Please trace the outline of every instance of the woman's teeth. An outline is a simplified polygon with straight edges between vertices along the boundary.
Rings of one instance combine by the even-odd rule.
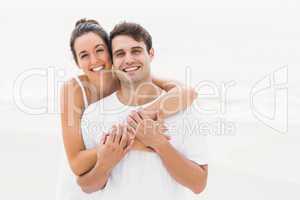
[[[122,71],[127,72],[138,70],[140,68],[138,67],[129,67],[131,68],[127,68]]]
[[[96,72],[101,70],[105,68],[103,66],[99,66],[101,67],[93,68],[92,71]]]

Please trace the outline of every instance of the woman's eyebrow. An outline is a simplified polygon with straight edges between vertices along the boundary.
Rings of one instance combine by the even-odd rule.
[[[120,52],[123,52],[123,49],[119,49],[113,52],[114,55]]]
[[[98,44],[94,47],[96,48],[101,47],[99,46],[104,47],[104,44],[100,43],[102,44]]]
[[[80,54],[77,55],[80,55],[87,52],[85,51],[87,50],[84,50],[78,53]]]
[[[98,44],[93,48],[104,47],[104,44]],[[81,50],[83,51],[80,51],[78,55],[82,55],[80,54],[85,53],[88,51],[85,50]]]

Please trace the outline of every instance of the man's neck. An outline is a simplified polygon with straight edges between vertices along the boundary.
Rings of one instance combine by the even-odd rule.
[[[130,84],[121,83],[120,89],[116,91],[117,96],[121,103],[122,103],[129,106],[137,106],[141,105],[146,104],[156,99],[162,93],[162,89],[157,86],[152,82],[152,78],[151,77],[147,80],[143,80],[142,82]]]

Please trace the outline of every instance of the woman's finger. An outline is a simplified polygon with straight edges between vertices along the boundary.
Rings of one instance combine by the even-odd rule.
[[[119,144],[121,140],[123,132],[122,134],[122,128],[119,124],[117,127],[116,135],[114,141],[115,143]]]
[[[161,110],[159,110],[156,115],[156,121],[159,123],[163,123],[164,122],[163,113]]]
[[[138,122],[135,118],[134,113],[135,115],[135,111],[131,111],[128,117],[132,119],[135,123],[139,123]]]
[[[151,118],[147,115],[145,113],[143,110],[140,110],[137,112],[142,120],[145,119],[149,119]]]
[[[114,143],[115,137],[116,137],[117,129],[115,128],[113,128],[109,135],[107,139],[107,143],[111,143],[109,144]]]
[[[122,137],[120,142],[120,146],[124,149],[125,149],[128,143],[129,135],[127,133],[123,133],[125,134],[122,134]]]
[[[127,126],[127,132],[130,138],[130,139],[134,139],[136,135],[135,129],[129,126]]]
[[[124,154],[128,153],[129,150],[131,150],[132,146],[133,148],[134,140],[131,140],[128,146],[125,148],[124,153]]]
[[[102,136],[101,141],[100,139],[100,144],[105,144],[107,139],[107,137],[109,134],[107,133],[103,133]]]
[[[163,134],[161,135],[164,136],[167,140],[171,140],[171,137],[169,135]]]
[[[130,116],[128,116],[127,121],[128,125],[132,128],[135,129],[137,126],[137,122]]]
[[[133,118],[137,124],[141,123],[143,121],[142,117],[138,114],[139,113],[134,111],[132,115],[133,117]]]

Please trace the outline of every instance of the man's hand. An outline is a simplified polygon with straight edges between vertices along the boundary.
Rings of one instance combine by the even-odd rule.
[[[135,137],[139,140],[146,146],[152,148],[155,152],[158,147],[159,147],[164,144],[167,143],[170,138],[169,136],[162,134],[166,131],[166,127],[164,125],[163,119],[159,113],[156,114],[156,119],[155,121],[151,119],[145,115],[141,112],[135,112],[135,111],[130,114],[128,119],[128,123],[135,133]]]
[[[109,133],[104,134],[99,145],[98,144],[97,151],[98,163],[105,171],[110,172],[115,166],[126,154],[130,149],[132,147],[133,141],[133,135],[128,128],[128,126],[124,125],[120,125],[116,126],[113,126],[112,131]]]

